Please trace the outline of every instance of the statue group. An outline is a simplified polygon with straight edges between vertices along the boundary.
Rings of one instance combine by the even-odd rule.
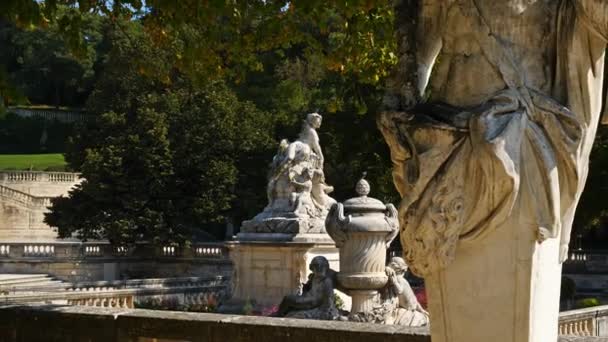
[[[317,113],[311,113],[306,116],[298,139],[292,142],[285,139],[280,142],[278,150],[272,161],[268,177],[267,190],[268,203],[264,210],[251,220],[243,222],[242,232],[295,234],[324,233],[324,221],[328,211],[335,200],[328,195],[334,188],[326,184],[323,168],[324,158],[320,145],[319,138],[316,130],[320,128],[322,121],[322,116]]]
[[[302,293],[298,295],[289,295],[285,297],[279,306],[276,316],[281,317],[327,320],[347,320],[357,322],[366,322],[390,325],[417,326],[426,326],[429,322],[429,316],[425,309],[419,303],[411,287],[404,276],[408,268],[404,260],[398,256],[391,259],[385,270],[389,280],[377,298],[375,306],[371,312],[349,313],[336,309],[334,288],[348,293],[347,289],[342,288],[337,280],[337,272],[330,268],[327,259],[321,256],[316,256],[310,263],[311,274],[308,281],[303,287]]]

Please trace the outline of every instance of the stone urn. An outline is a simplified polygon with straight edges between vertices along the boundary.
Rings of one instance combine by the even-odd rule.
[[[378,200],[367,196],[371,190],[369,184],[364,178],[357,183],[356,190],[359,196],[348,200],[343,203],[335,203],[331,208],[326,219],[326,230],[339,249],[340,263],[340,271],[337,277],[339,285],[346,290],[352,297],[352,305],[351,314],[362,312],[370,312],[375,304],[379,289],[385,286],[388,280],[385,270],[387,248],[398,233],[398,216],[396,208],[391,204],[385,204]]]

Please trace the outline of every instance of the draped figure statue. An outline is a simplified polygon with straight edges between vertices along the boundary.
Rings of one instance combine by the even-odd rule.
[[[398,69],[417,64],[417,90],[423,102],[411,107],[412,80],[395,78],[392,95],[387,97],[388,110],[378,117],[378,125],[391,150],[394,183],[402,197],[399,212],[404,257],[413,272],[425,278],[429,298],[432,338],[434,342],[487,341],[556,341],[561,263],[566,259],[575,210],[587,177],[589,156],[605,105],[603,89],[606,45],[608,41],[608,0],[401,0],[399,5],[419,3],[417,20],[410,20],[408,12],[396,12],[400,50],[416,52],[402,54]],[[406,37],[412,22],[416,22],[414,40]]]

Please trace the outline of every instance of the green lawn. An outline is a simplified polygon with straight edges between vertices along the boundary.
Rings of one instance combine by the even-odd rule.
[[[0,155],[0,170],[19,170],[48,171],[61,171],[65,170],[66,163],[62,154],[26,154],[24,155]]]

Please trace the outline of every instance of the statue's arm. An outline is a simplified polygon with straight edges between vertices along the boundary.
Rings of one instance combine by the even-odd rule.
[[[433,67],[440,52],[443,45],[442,24],[443,15],[445,8],[445,0],[422,0],[420,3],[421,5],[417,31],[416,34],[417,48],[416,58],[418,66],[418,91],[422,97],[428,84]]]
[[[319,138],[317,133],[313,128],[312,132],[311,147],[314,152],[318,155],[321,161],[324,161],[324,157],[320,146]]]

